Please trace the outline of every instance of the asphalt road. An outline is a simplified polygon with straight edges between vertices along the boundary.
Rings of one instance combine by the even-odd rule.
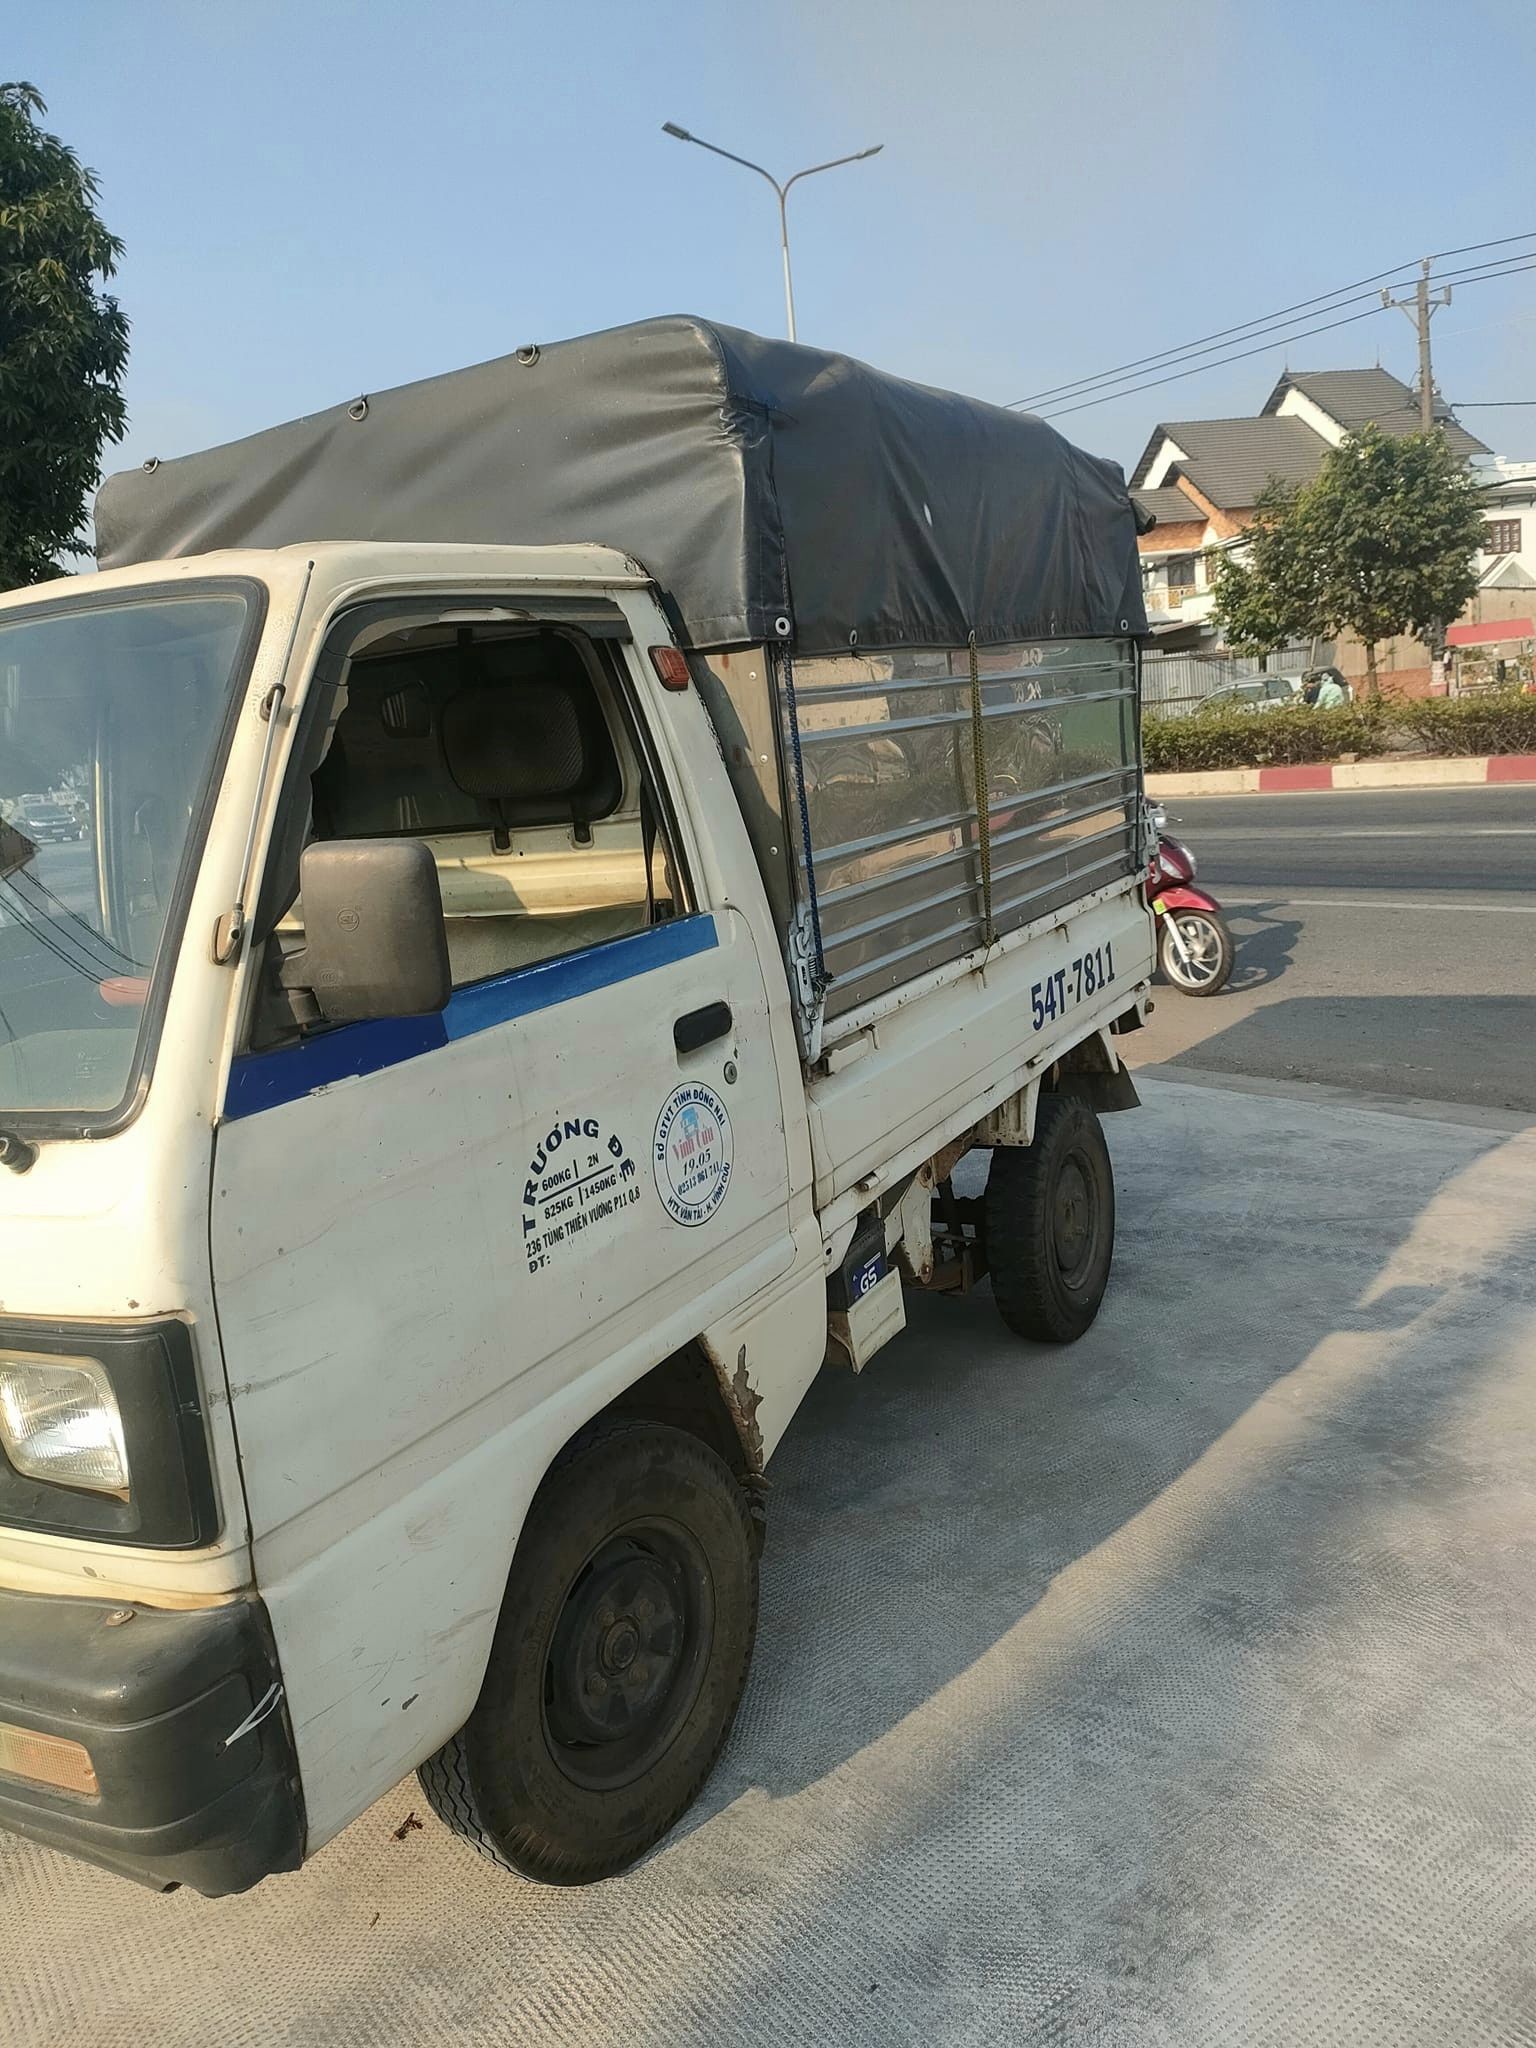
[[[1536,788],[1491,788],[1174,800],[1168,806],[1170,829],[1197,853],[1201,880],[1228,906],[1238,958],[1228,991],[1199,1001],[1162,988],[1149,1029],[1135,1041],[1135,1063],[1161,1062],[1178,1071],[1339,1085],[1376,1094],[1536,1112]]]

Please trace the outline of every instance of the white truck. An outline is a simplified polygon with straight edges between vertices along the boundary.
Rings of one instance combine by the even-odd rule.
[[[1003,1319],[1026,1340],[1071,1341],[1094,1319],[1111,1265],[1114,1187],[1096,1112],[1134,1104],[1117,1037],[1141,1024],[1153,965],[1137,735],[1139,591],[1132,511],[1120,476],[1034,420],[907,384],[820,352],[674,318],[512,356],[109,482],[97,507],[102,572],[0,599],[0,768],[14,787],[80,789],[85,840],[53,845],[0,829],[0,1824],[148,1883],[225,1894],[297,1865],[414,1768],[438,1816],[502,1866],[553,1883],[592,1881],[633,1863],[694,1799],[730,1731],[752,1653],[768,1460],[822,1363],[859,1371],[904,1324],[904,1289],[991,1285]],[[984,1199],[959,1199],[951,1174],[978,1147],[991,1154]]]

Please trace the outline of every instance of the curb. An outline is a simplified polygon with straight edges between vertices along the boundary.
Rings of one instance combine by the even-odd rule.
[[[1323,763],[1196,772],[1187,774],[1148,774],[1144,782],[1150,797],[1186,797],[1260,793],[1298,793],[1330,790],[1401,789],[1536,783],[1536,753],[1499,756],[1371,761],[1333,764]]]

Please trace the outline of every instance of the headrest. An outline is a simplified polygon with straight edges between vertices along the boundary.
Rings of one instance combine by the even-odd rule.
[[[441,713],[441,740],[447,772],[462,791],[475,797],[514,804],[540,799],[567,800],[581,792],[591,775],[586,721],[574,687],[557,679],[530,678],[471,684],[448,700]],[[590,686],[583,677],[578,685],[590,695]]]

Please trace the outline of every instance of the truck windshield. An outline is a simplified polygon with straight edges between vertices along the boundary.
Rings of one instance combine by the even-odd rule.
[[[194,820],[201,810],[255,596],[239,587],[204,588],[79,606],[66,603],[0,620],[0,1125],[17,1116],[91,1129],[127,1105],[145,1063],[168,935]]]

